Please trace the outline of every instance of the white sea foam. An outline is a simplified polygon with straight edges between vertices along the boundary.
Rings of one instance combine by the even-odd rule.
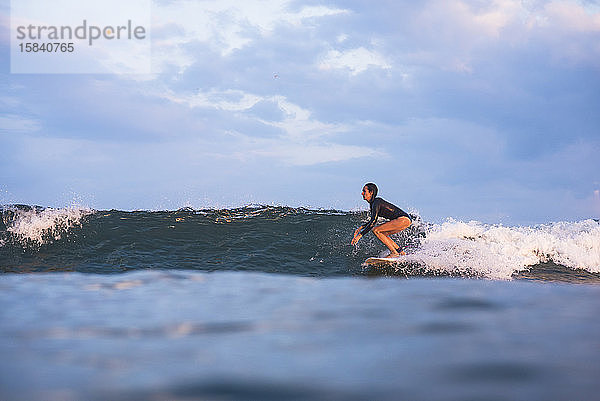
[[[433,225],[427,229],[427,236],[422,240],[420,248],[414,253],[407,256],[408,260],[442,271],[453,273],[464,272],[494,279],[510,279],[513,273],[523,270],[530,266],[543,262],[550,261],[575,269],[582,269],[595,273],[600,273],[600,223],[591,219],[573,223],[569,222],[560,222],[530,227],[508,227],[500,225],[489,225],[474,221],[467,223],[450,219],[441,225]]]
[[[81,225],[83,217],[92,213],[92,209],[77,207],[66,207],[57,209],[51,208],[26,210],[14,208],[10,209],[11,213],[11,217],[10,221],[6,221],[7,231],[13,235],[20,243],[27,244],[41,245],[50,241],[61,239],[70,229]]]

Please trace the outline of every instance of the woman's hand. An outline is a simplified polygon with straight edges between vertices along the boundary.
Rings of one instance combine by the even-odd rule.
[[[359,241],[362,236],[359,233],[362,229],[364,227],[360,226],[355,230],[353,238],[351,242],[352,245],[354,245]]]

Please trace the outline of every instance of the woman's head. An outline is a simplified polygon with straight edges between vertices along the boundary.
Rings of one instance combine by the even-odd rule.
[[[372,183],[368,183],[363,186],[363,190],[362,193],[363,197],[366,201],[371,202],[374,200],[377,195],[378,191],[376,184]]]

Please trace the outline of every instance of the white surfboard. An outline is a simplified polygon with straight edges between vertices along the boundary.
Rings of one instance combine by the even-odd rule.
[[[391,265],[396,264],[404,260],[404,256],[401,256],[397,257],[371,257],[365,260],[365,264],[373,266],[386,265]]]

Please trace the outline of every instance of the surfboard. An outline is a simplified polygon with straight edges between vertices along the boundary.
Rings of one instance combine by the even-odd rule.
[[[372,266],[387,266],[395,264],[404,260],[405,259],[401,256],[399,257],[371,257],[365,260],[365,264]]]

